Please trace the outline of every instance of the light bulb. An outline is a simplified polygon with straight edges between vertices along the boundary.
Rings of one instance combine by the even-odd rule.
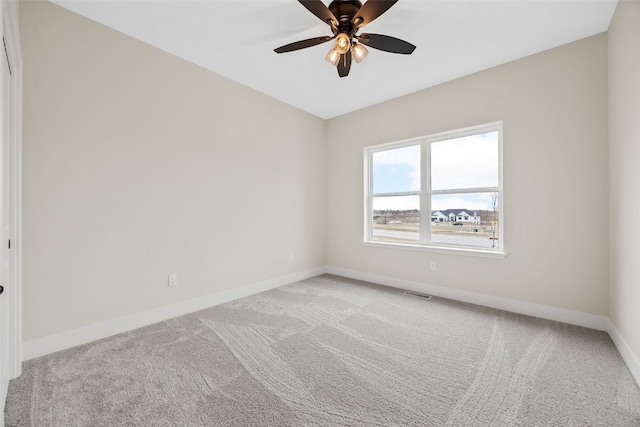
[[[348,52],[351,44],[350,39],[350,38],[347,34],[343,33],[339,33],[336,37],[336,40],[334,48],[339,54],[344,54]]]
[[[340,55],[333,47],[328,53],[325,59],[327,61],[333,65],[336,66],[338,63],[340,59]]]
[[[358,43],[354,43],[351,48],[352,55],[355,60],[359,63],[367,56],[368,52],[368,51],[363,45]]]

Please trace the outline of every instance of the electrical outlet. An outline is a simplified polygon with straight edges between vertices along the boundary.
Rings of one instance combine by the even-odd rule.
[[[292,262],[294,261],[294,255],[295,254],[291,253],[289,255],[289,261]]]
[[[168,277],[168,286],[177,286],[178,282],[177,274],[170,274]]]
[[[435,261],[431,261],[430,264],[430,269],[432,270],[436,270],[436,268],[437,266]]]

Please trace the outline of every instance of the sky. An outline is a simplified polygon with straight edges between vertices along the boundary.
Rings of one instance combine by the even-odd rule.
[[[435,142],[431,144],[431,168],[426,168],[426,172],[431,174],[432,186],[433,190],[491,187],[498,186],[498,131]],[[420,158],[420,144],[406,147],[373,153],[373,193],[421,191]],[[491,193],[458,193],[446,195],[437,195],[432,197],[432,210],[459,208],[474,210],[491,210]],[[392,209],[403,210],[419,208],[419,197],[415,196],[375,197],[373,209]]]

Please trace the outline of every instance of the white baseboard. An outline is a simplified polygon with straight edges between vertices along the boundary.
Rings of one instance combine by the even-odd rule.
[[[439,297],[465,302],[531,316],[566,323],[607,332],[609,321],[606,316],[593,314],[550,306],[521,301],[455,289],[385,276],[373,274],[332,266],[326,266],[326,273],[379,284],[392,287],[429,294]]]
[[[220,292],[158,308],[121,317],[28,341],[23,343],[23,360],[28,360],[48,354],[97,340],[190,313],[279,287],[326,273],[324,266],[294,273]]]
[[[390,277],[367,273],[331,266],[326,266],[326,273],[402,289],[429,294],[436,296],[522,314],[607,332],[624,360],[636,382],[640,387],[640,359],[634,353],[620,332],[607,316],[599,315],[515,300],[448,288]]]
[[[640,387],[640,360],[633,352],[620,332],[611,320],[607,318],[608,326],[607,331],[626,364],[637,383]]]
[[[23,360],[28,360],[159,322],[269,290],[326,273],[402,289],[425,293],[440,297],[503,310],[608,332],[613,341],[637,382],[640,386],[640,362],[618,330],[608,317],[604,316],[477,293],[368,273],[332,266],[326,266],[290,274],[162,307],[122,317],[32,340],[23,343]]]

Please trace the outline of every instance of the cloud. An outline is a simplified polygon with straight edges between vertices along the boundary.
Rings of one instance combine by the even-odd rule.
[[[377,197],[373,199],[373,210],[410,210],[419,209],[420,205],[420,200],[419,196],[395,196],[393,197]]]
[[[492,210],[492,204],[491,193],[464,193],[466,194],[441,195],[433,196],[432,201],[432,210],[460,209],[475,210]]]
[[[374,161],[376,164],[385,165],[391,165],[406,164],[411,165],[414,169],[419,169],[420,163],[420,145],[413,145],[411,146],[377,152],[373,153]]]
[[[498,143],[498,132],[490,132],[485,134],[475,135],[432,143],[431,147],[432,179],[432,189],[437,190],[448,189],[490,187],[498,186],[498,166],[499,162]]]
[[[482,134],[438,141],[431,144],[431,168],[424,168],[424,173],[431,173],[432,190],[449,190],[494,187],[499,185],[499,132],[493,131]],[[373,164],[377,171],[374,183],[378,192],[420,191],[420,144],[373,153]],[[479,210],[492,210],[491,192],[485,193],[463,193],[432,196],[432,210],[458,209]],[[419,195],[418,196],[378,197],[373,200],[373,209],[407,210],[420,209]]]
[[[492,210],[492,202],[491,193],[466,193],[462,194],[438,195],[432,197],[432,210],[461,209],[466,209],[470,211]],[[394,196],[392,197],[375,197],[373,200],[373,210],[409,210],[420,209],[420,196]]]
[[[415,191],[420,190],[421,186],[420,179],[421,179],[420,170],[420,144],[396,149],[382,151],[373,153],[373,161],[374,167],[389,166],[403,166],[411,172],[407,172],[407,176],[410,180],[410,187],[402,191]]]

